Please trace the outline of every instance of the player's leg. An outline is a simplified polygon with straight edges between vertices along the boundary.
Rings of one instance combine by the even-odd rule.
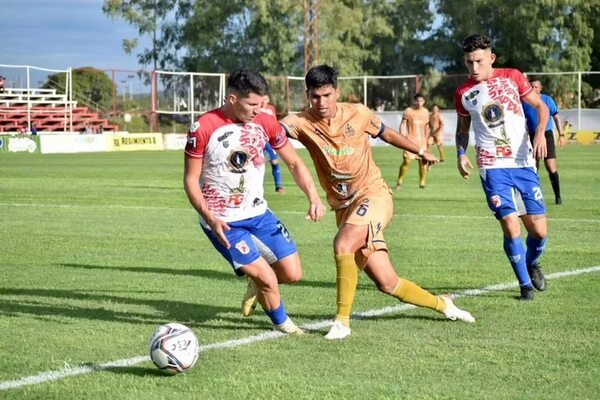
[[[334,255],[336,267],[336,302],[337,308],[334,322],[325,338],[332,340],[345,338],[350,335],[350,315],[355,296],[358,279],[358,267],[355,260],[355,254],[364,244],[368,229],[368,225],[360,225],[342,224],[334,240]]]
[[[443,139],[441,134],[438,134],[436,138],[436,143],[440,157],[440,162],[444,162],[445,160],[445,153],[443,145]]]
[[[303,334],[302,330],[295,325],[286,312],[284,304],[281,299],[276,275],[264,258],[260,257],[257,260],[240,268],[240,270],[248,276],[256,285],[258,302],[259,302],[277,330],[290,334]]]
[[[419,164],[419,179],[420,177],[419,186],[423,190],[426,186],[427,172],[427,168],[423,162],[423,160],[419,158],[418,162]]]
[[[560,181],[559,174],[557,170],[556,155],[556,146],[554,140],[554,136],[552,131],[546,131],[547,151],[547,156],[544,160],[545,168],[548,173],[551,184],[555,197],[555,203],[559,205],[563,203],[562,202],[560,187]]]
[[[291,283],[299,281],[302,276],[302,268],[296,245],[289,232],[282,223],[270,210],[261,216],[256,217],[250,230],[252,241],[259,251],[262,256],[272,268],[276,275],[278,283]],[[245,317],[251,315],[257,303],[256,290],[253,282],[249,280],[249,285],[242,301],[242,313]]]
[[[542,292],[546,287],[545,278],[540,268],[539,260],[546,247],[547,237],[547,222],[545,214],[546,211],[544,203],[538,175],[531,169],[519,169],[514,171],[516,181],[519,187],[526,212],[522,217],[523,222],[528,233],[526,241],[527,246],[526,255],[526,265],[534,287]]]
[[[460,309],[454,305],[451,297],[445,295],[439,296],[434,295],[408,279],[400,278],[395,271],[391,263],[387,250],[380,249],[380,250],[372,252],[368,258],[364,268],[365,272],[377,286],[380,291],[398,299],[403,302],[414,305],[431,309],[442,313],[448,318],[454,320],[460,320],[468,322],[476,322],[470,313]]]
[[[397,181],[396,189],[400,189],[402,188],[403,182],[413,158],[411,157],[411,153],[404,151],[403,162],[400,167],[399,169],[399,173]]]
[[[514,186],[510,169],[481,170],[481,181],[488,203],[489,208],[493,211],[501,226],[503,233],[503,248],[519,283],[522,300],[533,300],[533,287],[527,269],[525,258],[525,248],[520,236],[521,231],[520,226],[519,213],[524,214],[525,212],[519,193]]]

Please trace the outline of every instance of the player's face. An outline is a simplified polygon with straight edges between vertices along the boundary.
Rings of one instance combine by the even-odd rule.
[[[491,49],[478,49],[476,50],[465,54],[465,64],[472,78],[479,82],[487,81],[491,76],[493,70],[492,66],[496,58],[495,54],[491,52]]]
[[[424,107],[425,103],[425,99],[423,97],[419,97],[414,100],[414,104],[417,109]]]
[[[254,119],[259,113],[264,103],[265,97],[262,95],[252,93],[247,97],[241,97],[235,94],[230,94],[229,99],[233,112],[233,116],[237,122],[246,123]]]
[[[317,116],[322,119],[330,119],[334,117],[337,109],[337,102],[340,93],[338,88],[328,85],[329,86],[324,86],[317,89],[312,89],[307,91],[307,96],[313,112]]]

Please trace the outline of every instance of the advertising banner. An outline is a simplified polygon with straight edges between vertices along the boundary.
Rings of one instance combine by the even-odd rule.
[[[101,152],[107,151],[106,141],[101,134],[87,134],[65,133],[63,134],[45,134],[40,136],[41,150],[42,154],[61,153]]]
[[[38,136],[0,136],[0,139],[2,142],[0,146],[0,152],[17,152],[40,153],[40,142]]]
[[[164,150],[184,150],[187,140],[187,134],[163,134]]]
[[[139,133],[134,134],[120,133],[115,133],[113,137],[114,151],[155,150],[164,150],[163,141],[163,137],[162,133]]]

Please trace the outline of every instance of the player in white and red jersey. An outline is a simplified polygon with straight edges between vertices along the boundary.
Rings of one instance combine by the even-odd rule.
[[[249,316],[258,300],[277,329],[285,333],[303,333],[289,318],[280,297],[278,283],[296,282],[302,277],[302,268],[295,244],[287,230],[268,208],[263,193],[265,161],[263,153],[266,144],[270,143],[288,166],[296,182],[306,195],[310,203],[307,218],[318,222],[323,216],[325,211],[309,171],[289,141],[275,117],[260,111],[269,88],[265,79],[260,73],[243,68],[232,73],[228,78],[226,103],[221,107],[203,114],[192,126],[189,132],[185,153],[184,187],[191,204],[199,213],[201,227],[214,246],[232,266],[237,275],[246,275],[249,279],[249,294],[243,303],[243,314]]]
[[[491,38],[478,34],[467,37],[463,43],[465,62],[470,75],[467,81],[456,90],[455,101],[457,116],[456,140],[459,172],[465,179],[470,176],[471,163],[465,153],[469,140],[469,130],[472,122],[475,138],[475,149],[482,184],[489,206],[499,221],[504,234],[504,249],[519,282],[522,300],[533,300],[533,287],[541,291],[546,289],[545,280],[538,262],[546,246],[547,228],[544,203],[534,158],[545,158],[547,150],[544,132],[549,116],[547,107],[520,71],[508,68],[496,69],[492,67],[496,57],[492,50]],[[532,147],[528,135],[521,100],[537,109],[539,119]],[[526,250],[520,237],[521,231],[519,216],[523,222],[528,233]]]

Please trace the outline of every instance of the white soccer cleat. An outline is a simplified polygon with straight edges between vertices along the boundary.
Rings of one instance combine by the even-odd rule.
[[[280,332],[292,335],[303,335],[304,333],[305,332],[301,329],[288,317],[283,323],[278,325],[274,325],[274,328]]]
[[[440,295],[439,297],[443,300],[446,305],[446,309],[443,313],[447,318],[454,321],[459,320],[471,323],[475,323],[475,319],[470,313],[459,308],[454,305],[452,297],[449,295]]]
[[[341,321],[335,320],[333,323],[328,333],[325,335],[325,339],[330,340],[338,340],[343,339],[351,335],[351,328],[345,326]]]
[[[247,317],[251,315],[256,307],[258,302],[257,295],[257,289],[252,279],[248,278],[248,285],[242,301],[241,311],[243,316]]]

